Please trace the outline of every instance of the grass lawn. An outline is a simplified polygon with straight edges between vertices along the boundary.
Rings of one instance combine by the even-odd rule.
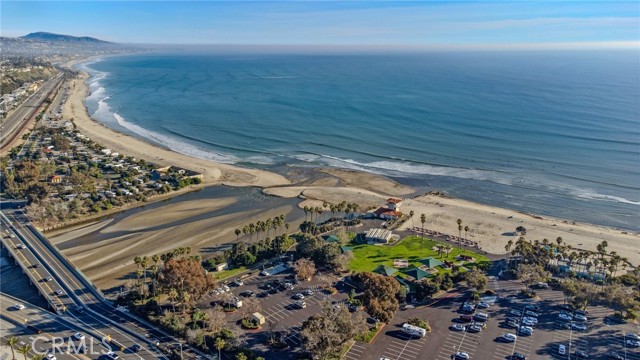
[[[461,254],[474,257],[478,263],[491,261],[482,255],[456,247],[450,252],[448,256],[444,252],[440,257],[434,247],[439,244],[452,245],[430,239],[417,236],[410,236],[401,240],[393,246],[383,245],[374,245],[362,244],[353,246],[353,253],[354,257],[350,263],[350,268],[355,271],[371,271],[380,265],[392,267],[394,259],[405,259],[409,261],[410,266],[420,266],[419,260],[430,257],[443,261],[447,261],[457,262],[456,257]]]
[[[214,279],[219,280],[221,280],[234,276],[247,270],[245,266],[240,266],[242,267],[235,268],[214,273]]]

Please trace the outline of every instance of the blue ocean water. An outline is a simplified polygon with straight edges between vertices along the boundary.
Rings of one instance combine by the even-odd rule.
[[[441,189],[453,196],[523,211],[636,230],[640,229],[640,61],[639,52],[480,52],[401,54],[317,54],[151,53],[107,58],[83,65],[92,75],[87,106],[96,119],[113,128],[139,136],[185,154],[249,167],[280,168],[284,165],[341,167],[383,174],[424,189]]]

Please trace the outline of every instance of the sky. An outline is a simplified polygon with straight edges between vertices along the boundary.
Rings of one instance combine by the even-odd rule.
[[[21,36],[31,32],[43,31],[80,36],[90,36],[121,43],[154,44],[230,44],[285,45],[427,47],[438,48],[552,48],[640,48],[640,2],[547,1],[487,2],[421,1],[399,2],[369,1],[283,1],[178,1],[34,1],[2,0],[0,4],[0,32],[2,36]]]

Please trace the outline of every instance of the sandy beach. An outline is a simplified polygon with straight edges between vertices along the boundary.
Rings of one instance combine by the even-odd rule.
[[[80,131],[97,142],[122,153],[164,165],[178,165],[205,173],[205,185],[257,186],[263,190],[241,201],[237,196],[221,196],[213,198],[199,198],[193,193],[178,196],[166,203],[154,204],[147,208],[129,210],[117,216],[117,220],[103,220],[52,233],[52,241],[102,289],[113,289],[126,283],[134,273],[133,257],[156,254],[181,246],[190,246],[205,257],[236,240],[234,230],[254,221],[286,213],[293,229],[301,221],[299,209],[306,205],[319,206],[324,202],[336,204],[343,201],[359,203],[362,212],[383,205],[389,196],[404,198],[401,211],[408,213],[413,210],[415,215],[403,225],[402,229],[420,225],[420,213],[428,217],[424,228],[451,235],[458,235],[456,219],[461,219],[470,229],[466,238],[478,242],[482,250],[495,254],[504,254],[506,242],[518,239],[514,233],[515,227],[524,226],[527,230],[526,239],[551,240],[561,236],[568,245],[587,250],[595,250],[598,243],[605,240],[609,243],[608,250],[617,252],[628,259],[634,266],[640,265],[640,235],[633,232],[552,218],[535,216],[511,210],[435,195],[412,197],[415,190],[384,177],[363,172],[341,169],[315,169],[315,175],[301,180],[293,184],[282,175],[255,169],[246,169],[194,158],[168,150],[109,129],[90,118],[82,102],[87,93],[86,73],[80,78],[73,81],[73,91],[64,110],[64,117],[72,119]],[[276,198],[287,202],[270,205]]]
[[[181,166],[204,174],[204,183],[208,185],[219,184],[224,184],[232,186],[258,186],[263,187],[279,185],[285,185],[291,183],[284,177],[275,173],[254,169],[247,169],[195,158],[162,148],[130,136],[112,130],[92,119],[88,114],[83,102],[84,98],[88,95],[88,89],[85,83],[89,75],[85,73],[81,73],[80,77],[71,82],[71,93],[63,111],[63,117],[72,120],[77,129],[94,141],[120,153],[137,158],[143,158],[148,161],[164,166],[172,165]]]

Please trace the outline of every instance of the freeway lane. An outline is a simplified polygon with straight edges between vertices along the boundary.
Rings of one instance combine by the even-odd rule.
[[[78,279],[72,276],[59,265],[49,253],[40,248],[41,244],[35,238],[29,227],[25,226],[13,217],[8,217],[13,225],[9,224],[3,219],[4,225],[11,229],[35,255],[39,260],[40,266],[47,269],[62,287],[72,302],[64,302],[68,310],[66,314],[81,323],[87,328],[101,336],[109,336],[128,349],[137,343],[144,344],[147,340],[142,333],[136,333],[129,329],[117,329],[111,321],[118,321],[111,314],[100,310],[92,311],[84,311],[78,310],[84,302],[91,305],[92,297],[88,295],[89,291],[78,283]],[[143,349],[139,354],[132,354],[137,359],[165,358],[155,348],[145,349],[143,345]]]
[[[7,214],[8,218],[12,221],[16,229],[25,238],[25,242],[52,269],[52,273],[57,274],[61,279],[61,283],[69,287],[70,291],[69,295],[77,297],[77,303],[83,303],[89,309],[119,326],[122,331],[121,334],[127,333],[133,337],[138,338],[138,343],[151,343],[149,338],[158,339],[161,344],[166,345],[177,342],[177,340],[147,323],[115,309],[98,295],[98,291],[93,289],[89,281],[83,278],[79,270],[75,269],[71,263],[66,260],[48,240],[30,225],[23,224],[13,215]],[[184,353],[184,359],[195,359],[199,356],[190,349]],[[133,345],[132,340],[123,340],[122,344],[128,346]],[[150,347],[155,351],[155,347]]]
[[[11,141],[12,137],[21,129],[22,125],[34,115],[33,112],[39,107],[49,94],[53,90],[60,84],[64,74],[60,73],[52,78],[20,105],[3,121],[0,133],[0,148]]]

